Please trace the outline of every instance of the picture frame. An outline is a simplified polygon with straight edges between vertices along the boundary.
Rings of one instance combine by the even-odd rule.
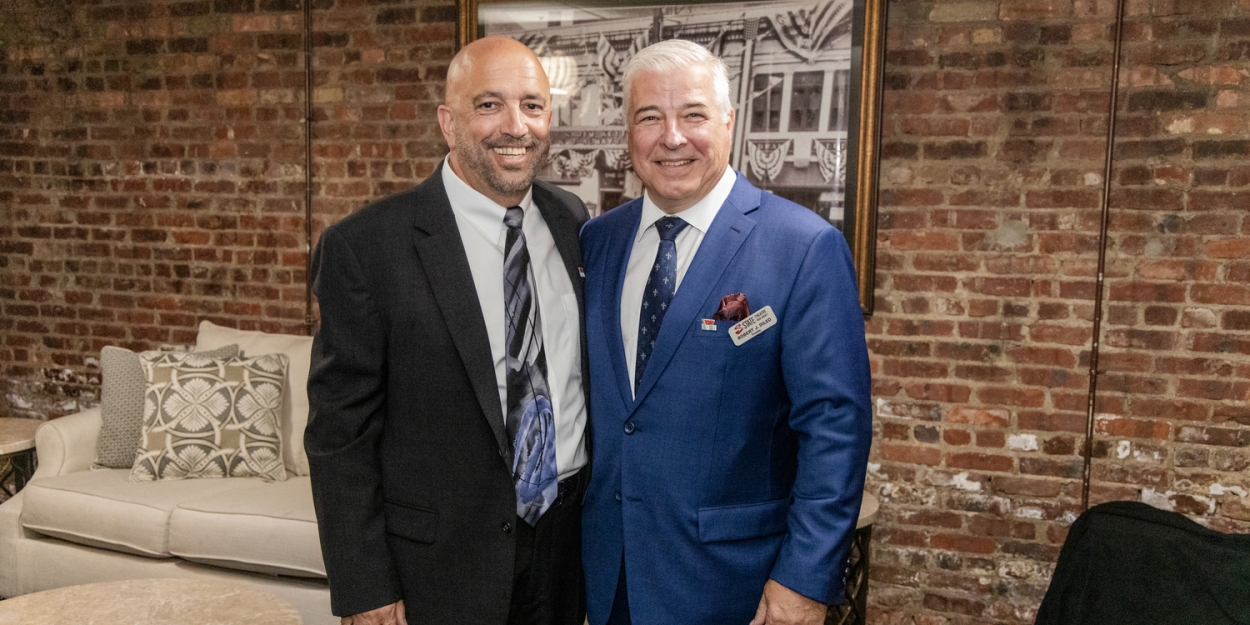
[[[684,38],[703,45],[726,61],[736,113],[731,165],[759,187],[808,207],[841,230],[850,245],[857,273],[860,302],[866,316],[872,314],[885,8],[886,0],[786,0],[727,2],[632,0],[458,0],[458,47],[485,35],[509,35],[536,50],[551,80],[553,96],[551,159],[539,177],[578,194],[595,216],[643,193],[641,185],[629,167],[619,75],[632,52],[663,39]]]

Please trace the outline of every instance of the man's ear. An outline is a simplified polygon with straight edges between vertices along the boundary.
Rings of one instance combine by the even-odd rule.
[[[441,131],[447,144],[450,149],[454,150],[456,146],[454,127],[454,120],[451,109],[447,104],[441,104],[437,110],[437,115]]]
[[[727,122],[728,130],[730,131],[731,137],[734,128],[734,124],[736,120],[736,109],[731,108],[728,112],[728,118]]]

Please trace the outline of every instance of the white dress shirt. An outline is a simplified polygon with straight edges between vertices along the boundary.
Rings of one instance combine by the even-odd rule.
[[[551,395],[556,433],[556,462],[560,480],[573,475],[587,463],[585,435],[587,416],[582,386],[580,335],[580,320],[575,292],[551,233],[533,200],[531,189],[519,205],[525,211],[522,227],[530,257],[529,279],[537,296],[547,368],[547,382]],[[507,409],[505,319],[503,269],[507,227],[503,223],[506,209],[472,188],[458,177],[445,158],[442,170],[442,177],[466,253],[488,333],[501,406],[506,419]]]
[[[640,310],[644,291],[658,250],[660,239],[654,223],[667,215],[654,204],[648,192],[644,196],[639,226],[628,262],[622,289],[620,316],[622,338],[631,386],[633,386],[635,377]],[[675,241],[677,253],[677,279],[674,296],[680,288],[683,278],[698,250],[704,237],[723,204],[729,196],[736,181],[736,173],[728,166],[723,176],[708,194],[690,207],[674,215],[690,224],[677,234]]]

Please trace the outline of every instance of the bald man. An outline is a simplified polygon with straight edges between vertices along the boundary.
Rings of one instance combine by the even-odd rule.
[[[576,196],[534,180],[549,150],[550,87],[538,60],[528,48],[508,38],[485,38],[466,46],[449,65],[445,100],[437,116],[451,153],[433,175],[412,190],[377,201],[323,231],[314,255],[313,278],[322,318],[314,343],[309,384],[311,411],[305,439],[333,612],[354,625],[392,624],[581,625],[585,613],[580,557],[580,503],[586,480],[586,418],[578,231],[588,214]]]

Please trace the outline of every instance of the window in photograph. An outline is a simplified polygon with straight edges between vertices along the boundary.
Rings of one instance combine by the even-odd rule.
[[[831,104],[829,122],[829,131],[844,131],[848,130],[849,107],[850,103],[849,96],[849,70],[840,69],[833,71]]]
[[[757,74],[754,78],[751,128],[752,132],[775,132],[780,131],[784,74]]]
[[[795,72],[793,78],[790,108],[789,131],[794,132],[809,132],[819,130],[819,123],[823,86],[825,73],[821,71]]]

